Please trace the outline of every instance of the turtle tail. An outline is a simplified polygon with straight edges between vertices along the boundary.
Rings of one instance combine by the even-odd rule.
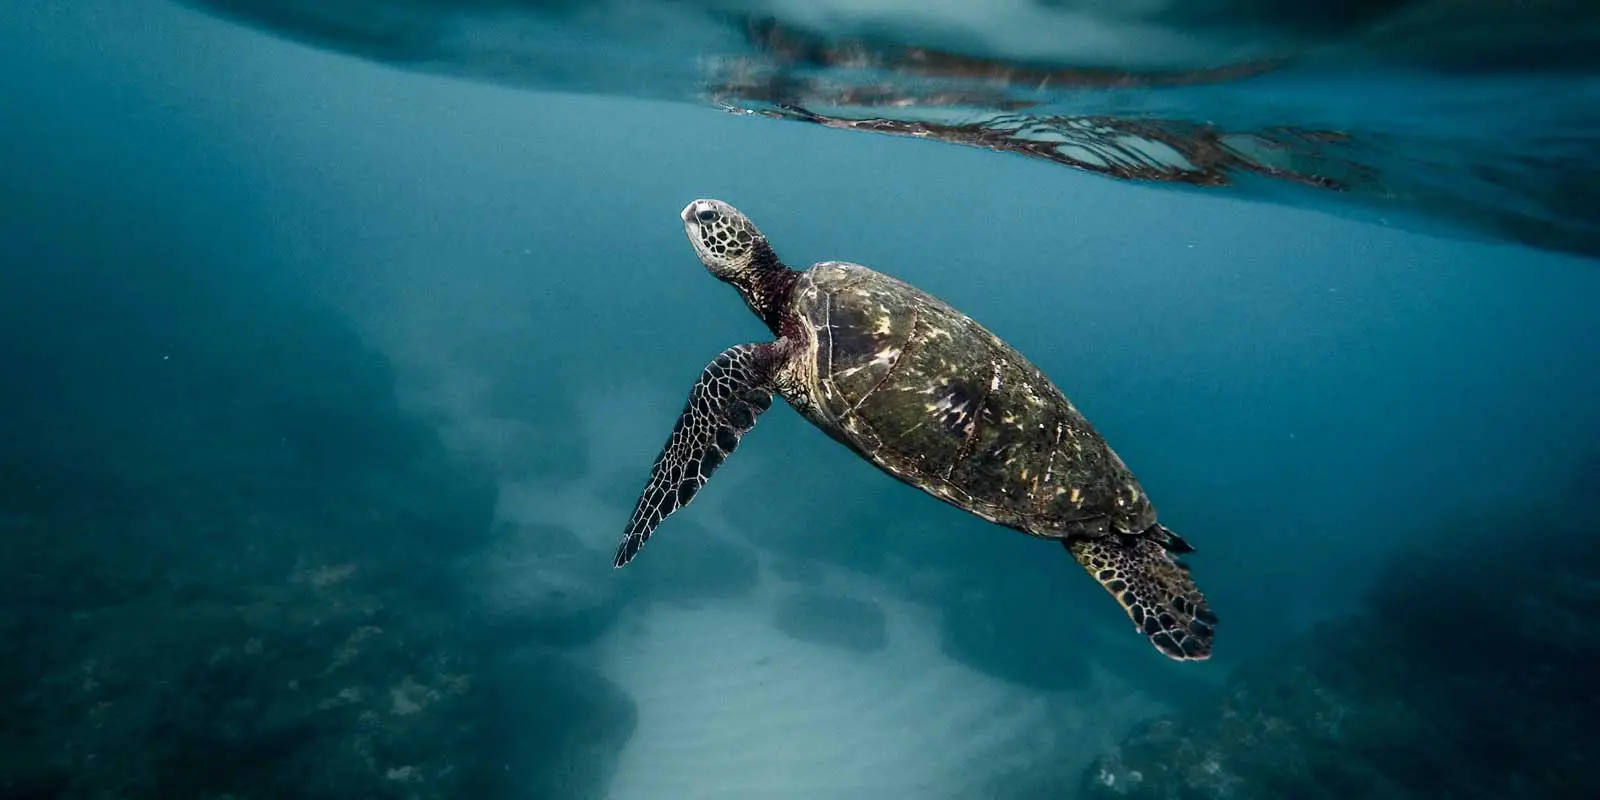
[[[1156,523],[1140,534],[1069,538],[1063,543],[1076,560],[1119,602],[1140,632],[1163,654],[1175,660],[1204,660],[1210,656],[1216,618],[1193,580],[1188,567],[1176,558],[1177,554],[1193,552],[1194,548],[1167,528]]]

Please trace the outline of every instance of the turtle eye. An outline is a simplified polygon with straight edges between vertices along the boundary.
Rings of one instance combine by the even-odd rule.
[[[717,217],[717,213],[711,209],[703,209],[696,213],[696,218],[702,222],[711,222]]]

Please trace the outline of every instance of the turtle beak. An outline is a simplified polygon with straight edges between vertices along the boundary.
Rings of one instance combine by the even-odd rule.
[[[691,223],[695,222],[695,216],[700,205],[700,201],[696,200],[685,206],[680,215],[682,219],[685,223]]]

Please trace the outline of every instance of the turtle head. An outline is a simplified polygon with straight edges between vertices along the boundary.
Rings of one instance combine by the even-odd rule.
[[[721,280],[737,284],[747,282],[757,275],[779,264],[766,238],[747,217],[729,204],[713,199],[698,199],[688,204],[681,213],[685,231],[697,255],[708,271]]]

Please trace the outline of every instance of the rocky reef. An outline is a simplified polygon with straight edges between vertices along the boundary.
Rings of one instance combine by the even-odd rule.
[[[303,298],[189,260],[152,240],[147,264],[118,249],[114,269],[58,252],[54,269],[0,279],[0,351],[29,381],[0,398],[0,796],[11,798],[525,797],[579,800],[602,797],[612,763],[636,725],[633,701],[564,645],[608,624],[614,597],[567,597],[574,580],[557,568],[577,559],[553,531],[542,571],[524,575],[529,597],[498,598],[527,629],[512,635],[487,618],[454,568],[494,541],[495,482],[483,467],[445,448],[429,426],[401,411],[389,365],[333,312]]]
[[[1399,555],[1376,583],[1364,612],[1320,626],[1279,654],[1240,669],[1219,700],[1143,726],[1086,772],[1082,797],[1150,800],[1251,800],[1255,798],[1456,798],[1460,800],[1600,796],[1600,777],[1591,766],[1600,754],[1600,734],[1593,731],[1600,704],[1592,682],[1600,656],[1600,540],[1593,523],[1600,466],[1600,458],[1586,465],[1567,496],[1536,506],[1542,513],[1462,520]]]
[[[479,625],[508,641],[533,641],[556,647],[584,645],[599,637],[615,620],[625,601],[612,574],[610,555],[587,546],[572,532],[554,525],[500,523],[489,545],[460,559],[451,577],[461,586]]]

